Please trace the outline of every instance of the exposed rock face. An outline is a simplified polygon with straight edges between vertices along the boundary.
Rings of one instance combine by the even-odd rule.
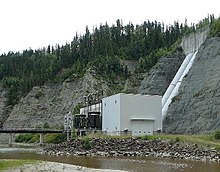
[[[3,123],[3,113],[4,111],[3,110],[5,106],[5,99],[4,94],[5,94],[1,84],[0,82],[0,129]]]
[[[163,124],[163,130],[168,133],[200,133],[215,130],[220,128],[220,76],[220,37],[208,39],[200,48],[192,68],[184,79],[180,88],[180,93],[173,100],[170,106],[166,117]],[[63,126],[63,120],[64,114],[74,109],[75,105],[83,101],[83,97],[98,90],[104,91],[104,97],[109,90],[107,83],[101,78],[96,77],[94,71],[89,70],[83,78],[75,80],[67,80],[61,84],[46,84],[41,87],[34,87],[32,91],[17,104],[13,107],[5,107],[5,92],[0,83],[0,129],[3,125],[5,128],[12,127],[41,127],[47,122],[50,127],[59,127]],[[162,57],[149,73],[144,74],[142,78],[142,74],[134,77],[135,85],[130,86],[129,82],[125,83],[125,91],[127,90],[131,93],[150,94],[155,95],[163,95],[183,61],[185,57],[184,53],[193,51],[201,45],[201,41],[205,39],[208,32],[207,30],[202,30],[198,34],[189,36],[183,40],[182,44],[184,51],[178,50],[172,54]],[[127,65],[129,71],[133,72],[133,63],[123,61],[124,65]]]
[[[95,73],[90,70],[85,75],[83,78],[72,81],[68,80],[61,84],[48,84],[41,87],[34,87],[33,90],[29,92],[27,96],[20,100],[20,102],[16,105],[14,107],[9,117],[4,124],[4,128],[16,128],[14,127],[22,128],[26,128],[41,127],[47,122],[50,127],[63,127],[63,120],[64,116],[67,112],[72,111],[77,104],[83,101],[84,96],[99,90],[103,90],[105,94],[108,89],[106,83],[100,79],[99,80],[94,77]]]
[[[207,39],[205,42],[200,48],[194,63],[191,69],[185,78],[184,78],[180,87],[179,93],[173,100],[169,108],[168,113],[163,123],[163,130],[168,133],[201,133],[218,129],[220,128],[220,76],[219,78],[220,70],[220,37]]]
[[[185,57],[185,56],[183,52],[184,51],[178,50],[173,53],[169,55],[162,57],[155,66],[151,69],[149,73],[146,74],[138,90],[138,94],[142,94],[161,95],[162,96],[165,92],[167,88],[171,82],[176,73],[183,61]]]
[[[12,110],[12,106],[6,106],[5,103],[6,102],[5,93],[6,93],[2,86],[1,82],[0,85],[0,128],[4,127],[3,126],[4,121],[7,119],[10,114],[11,110]]]

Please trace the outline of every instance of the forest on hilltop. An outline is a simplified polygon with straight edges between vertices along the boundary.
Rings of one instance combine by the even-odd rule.
[[[166,26],[162,23],[155,21],[154,22],[146,21],[139,25],[134,26],[131,22],[127,25],[123,25],[121,20],[117,20],[116,23],[111,26],[107,24],[102,24],[98,27],[94,28],[92,32],[86,27],[85,33],[81,35],[76,34],[71,43],[66,43],[66,45],[60,45],[58,44],[54,46],[50,45],[37,50],[28,49],[21,52],[9,52],[0,56],[0,78],[6,91],[7,105],[13,105],[17,103],[19,99],[31,90],[33,86],[42,85],[49,80],[52,82],[61,82],[70,77],[74,79],[82,77],[88,68],[92,68],[98,74],[104,77],[109,81],[115,80],[115,78],[126,79],[130,77],[130,74],[126,66],[121,65],[121,60],[135,60],[139,61],[139,67],[135,72],[140,72],[147,71],[154,66],[160,57],[175,49],[176,48],[175,43],[181,40],[182,37],[188,33],[194,32],[199,28],[205,25],[211,24],[212,28],[212,35],[215,35],[220,30],[219,19],[215,19],[213,15],[211,15],[195,25],[188,26],[186,21],[184,24],[175,21],[173,25]]]

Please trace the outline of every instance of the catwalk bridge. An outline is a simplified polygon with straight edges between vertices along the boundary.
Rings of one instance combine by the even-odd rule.
[[[43,134],[52,133],[62,133],[65,131],[63,130],[56,130],[46,129],[42,129],[26,128],[3,128],[5,129],[0,129],[0,133],[6,133],[7,135],[7,132],[10,136],[9,139],[9,146],[12,146],[13,134],[24,133],[36,133],[40,134],[40,142],[38,143],[42,144],[43,142]]]

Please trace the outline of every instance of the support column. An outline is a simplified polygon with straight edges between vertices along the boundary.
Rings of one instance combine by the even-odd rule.
[[[69,131],[67,130],[66,134],[67,132],[67,142],[70,140],[69,135]]]
[[[40,133],[40,144],[43,144],[43,133]]]
[[[71,129],[70,133],[70,137],[72,140],[73,136],[73,131]]]
[[[12,145],[13,133],[9,133],[9,147],[12,147]]]

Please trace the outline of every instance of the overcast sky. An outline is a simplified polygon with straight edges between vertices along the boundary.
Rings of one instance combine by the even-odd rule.
[[[148,19],[152,21],[156,19],[159,23],[163,21],[166,24],[171,24],[175,21],[184,22],[186,17],[188,21],[188,24],[197,22],[205,17],[209,14],[214,14],[217,18],[220,13],[220,0],[210,0],[206,1],[202,0],[0,0],[0,54],[9,51],[19,51],[30,48],[34,49],[41,48],[50,44],[55,45],[56,43],[63,44],[72,40],[76,32],[83,33],[87,24],[92,31],[93,26],[98,26],[102,23],[108,22],[109,26],[117,20],[115,19],[122,19],[125,25],[130,21],[134,24],[141,24],[143,21]]]

